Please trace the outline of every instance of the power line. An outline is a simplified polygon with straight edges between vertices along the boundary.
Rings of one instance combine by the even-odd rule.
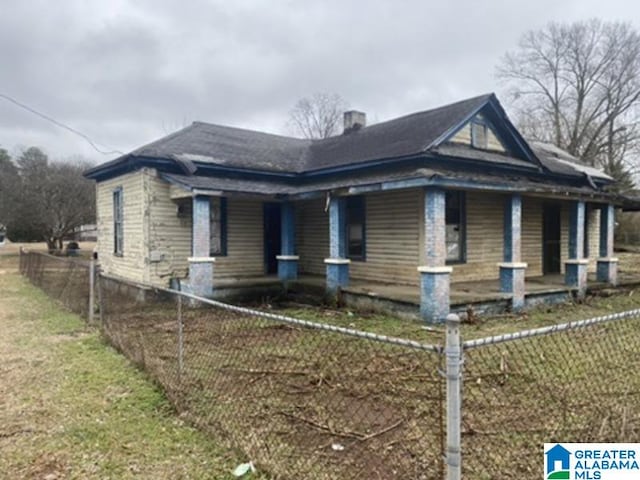
[[[7,95],[0,93],[0,97],[14,104],[19,107],[24,109],[52,123],[77,135],[84,139],[87,142],[99,153],[105,155],[109,155],[118,154],[123,155],[124,153],[118,150],[105,151],[99,148],[90,137],[83,133],[53,118],[34,109]]]

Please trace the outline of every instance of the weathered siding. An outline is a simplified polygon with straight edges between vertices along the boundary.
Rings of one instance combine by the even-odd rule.
[[[350,278],[382,282],[393,282],[417,285],[419,281],[417,266],[424,264],[423,240],[424,236],[423,211],[424,197],[421,189],[378,193],[366,195],[366,261],[352,261],[350,268]],[[467,246],[465,263],[453,264],[452,282],[499,279],[498,263],[503,261],[504,204],[506,195],[482,192],[466,192],[466,232]],[[329,233],[328,216],[324,211],[324,199],[296,203],[297,215],[297,242],[301,273],[325,275],[324,258],[329,256],[328,241]],[[528,263],[527,276],[542,276],[542,199],[523,196],[522,231],[522,261]],[[598,236],[593,221],[590,236]],[[567,228],[563,216],[563,232]],[[562,251],[566,251],[566,243],[562,244]]]
[[[172,277],[183,278],[188,277],[188,258],[191,254],[191,238],[192,220],[190,216],[178,217],[178,204],[170,198],[171,187],[169,183],[159,178],[154,171],[147,171],[145,177],[145,189],[147,196],[149,215],[149,253],[146,258],[146,263],[149,273],[151,283],[166,286]]]
[[[104,272],[110,274],[142,282],[146,281],[145,274],[145,231],[144,227],[145,205],[143,186],[143,172],[139,171],[105,181],[97,183],[96,187],[98,240],[97,245],[99,261]],[[113,192],[118,187],[122,187],[123,211],[123,256],[114,255]]]
[[[526,276],[530,277],[542,275],[543,266],[542,261],[543,251],[542,247],[543,231],[543,201],[539,198],[523,196],[522,212],[521,251],[521,257],[523,262],[527,263]]]
[[[190,216],[177,218],[177,202],[170,199],[172,191],[175,197],[176,189],[170,187],[168,183],[154,176],[149,178],[150,224],[150,249],[160,252],[162,260],[156,263],[150,263],[151,278],[154,283],[166,284],[171,277],[187,278],[188,274],[188,259],[191,255],[192,220]],[[228,278],[256,276],[264,274],[263,219],[262,201],[227,198],[227,255],[216,258],[214,269],[214,278]],[[180,201],[190,201],[190,199],[184,199]]]
[[[599,239],[600,231],[600,210],[595,208],[589,208],[589,231],[588,235],[589,239],[589,272],[595,272],[597,268],[597,258],[599,258],[600,237]]]
[[[406,190],[371,194],[366,196],[366,261],[352,261],[350,267],[350,276],[355,279],[359,279],[390,283],[418,284],[419,279],[417,269],[420,256],[420,227],[423,209],[424,196],[419,189]]]
[[[322,199],[297,202],[295,203],[296,215],[296,239],[297,253],[300,257],[299,264],[300,273],[306,274],[325,275],[325,270],[324,258],[329,257],[329,217],[325,210],[325,200]]]
[[[466,192],[466,262],[452,265],[453,269],[451,281],[470,281],[499,278],[499,269],[497,264],[503,260],[504,204],[506,196],[498,194],[479,192]]]
[[[263,204],[260,200],[232,198],[227,198],[227,255],[216,259],[214,270],[214,278],[236,278],[263,275],[265,270],[264,263]]]
[[[600,228],[599,224],[600,212],[595,208],[587,204],[586,213],[588,216],[588,237],[589,247],[588,251],[589,257],[589,265],[588,269],[591,273],[596,271],[599,248],[599,234]],[[562,202],[562,221],[561,250],[561,257],[562,261],[561,268],[563,274],[565,271],[565,262],[568,258],[569,240],[569,232],[570,210],[571,202]]]
[[[471,145],[471,125],[472,124],[468,123],[462,127],[449,141],[466,145]],[[494,151],[505,152],[506,150],[491,128],[487,128],[487,149]]]

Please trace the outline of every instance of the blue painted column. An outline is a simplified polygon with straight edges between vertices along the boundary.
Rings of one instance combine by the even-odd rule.
[[[450,310],[450,275],[453,269],[446,265],[446,225],[445,194],[444,190],[428,187],[425,191],[424,204],[424,243],[426,265],[418,267],[421,278],[421,304],[420,308],[422,318],[429,322],[444,322]]]
[[[295,255],[295,207],[289,202],[285,202],[281,204],[281,254],[276,257],[278,262],[278,276],[285,284],[290,281],[297,279],[298,273],[298,266],[299,256]]]
[[[568,249],[568,259],[565,263],[565,284],[573,288],[577,289],[577,297],[582,298],[586,295],[588,259],[583,259],[584,247],[585,201],[576,201],[571,203],[570,207],[569,224]]]
[[[609,204],[602,207],[600,211],[600,228],[599,257],[597,261],[597,280],[601,282],[605,282],[615,286],[617,283],[617,271],[618,259],[613,256],[614,233],[615,219],[615,210],[613,204]]]
[[[326,265],[326,287],[327,291],[330,295],[334,295],[338,293],[340,288],[348,285],[349,281],[349,267],[350,261],[347,257],[346,236],[346,199],[343,197],[331,197],[329,205],[329,224],[330,258],[326,258],[324,261]]]
[[[506,199],[504,207],[504,241],[503,262],[499,264],[500,274],[501,292],[512,294],[512,310],[516,311],[520,310],[524,307],[525,297],[525,272],[527,264],[521,262],[521,240],[522,206],[522,198],[520,194],[514,194]]]
[[[210,200],[209,196],[197,195],[193,197],[192,228],[192,256],[188,258],[189,264],[189,273],[188,290],[195,295],[207,297],[213,295],[213,274],[215,258],[210,257],[210,227],[211,217]]]

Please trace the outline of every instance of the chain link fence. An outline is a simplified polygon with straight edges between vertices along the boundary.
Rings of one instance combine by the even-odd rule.
[[[26,251],[21,249],[19,266],[21,274],[25,276],[35,285],[41,289],[49,296],[58,301],[70,310],[86,319],[90,318],[92,298],[91,299],[92,282],[90,282],[91,262],[86,260],[58,257],[40,252]]]
[[[464,361],[462,424],[463,479],[513,479],[534,478],[540,475],[543,463],[542,446],[544,442],[640,442],[640,313],[640,309],[603,317],[463,343]]]
[[[447,323],[447,348],[291,318],[203,299],[183,293],[131,283],[100,275],[98,293],[100,323],[106,339],[159,383],[182,416],[204,430],[226,438],[230,446],[240,449],[261,471],[275,478],[351,479],[364,478],[460,479],[464,479],[535,478],[542,472],[544,442],[640,442],[640,310],[475,340],[461,341],[456,316]],[[90,297],[90,265],[86,262],[24,252],[20,264],[21,273],[75,312],[86,315]]]
[[[388,479],[392,478],[439,479],[443,476],[442,448],[443,438],[443,378],[439,373],[442,356],[439,347],[285,317],[211,301],[162,289],[148,288],[101,276],[100,281],[101,314],[106,338],[125,355],[146,370],[162,385],[179,412],[202,429],[224,433],[259,469],[277,478],[350,479]]]

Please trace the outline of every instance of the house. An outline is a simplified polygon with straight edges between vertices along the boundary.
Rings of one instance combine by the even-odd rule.
[[[98,253],[103,270],[109,274],[156,285],[175,285],[200,295],[216,296],[231,284],[250,287],[278,279],[286,284],[322,282],[329,294],[391,301],[417,309],[426,320],[442,321],[453,303],[471,302],[461,285],[495,286],[477,297],[506,302],[515,310],[525,307],[530,296],[561,291],[584,296],[590,270],[598,281],[616,285],[617,259],[613,257],[614,210],[622,200],[606,191],[613,179],[550,145],[527,142],[512,124],[495,95],[489,94],[368,126],[363,112],[345,112],[345,133],[322,140],[306,140],[198,122],[84,173],[97,182]],[[554,279],[551,290],[543,279]]]

